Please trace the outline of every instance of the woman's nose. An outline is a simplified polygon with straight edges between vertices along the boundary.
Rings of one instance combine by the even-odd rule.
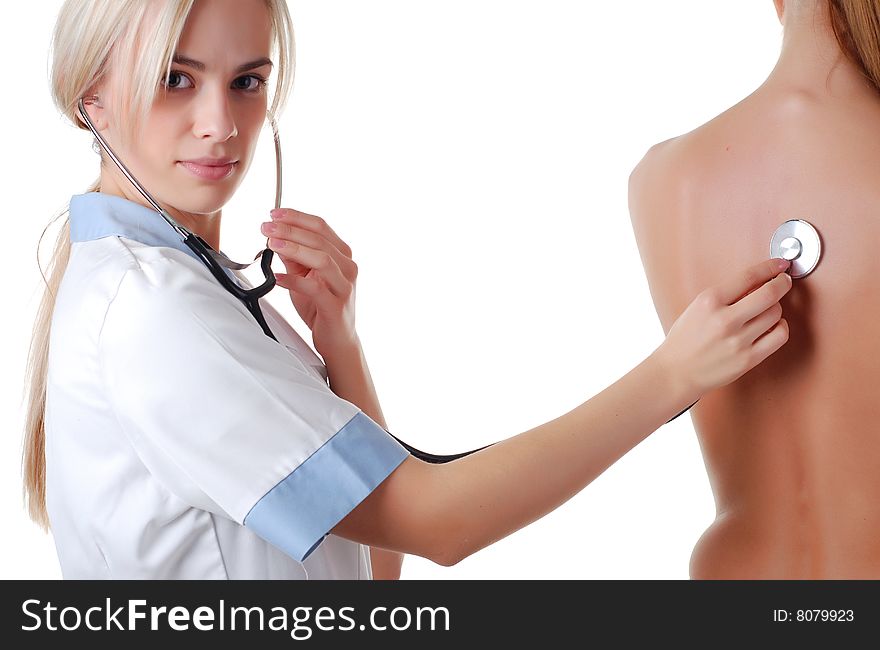
[[[200,138],[210,138],[222,142],[234,137],[238,134],[234,116],[230,106],[229,99],[224,89],[212,90],[205,89],[197,107],[194,125],[194,134]]]

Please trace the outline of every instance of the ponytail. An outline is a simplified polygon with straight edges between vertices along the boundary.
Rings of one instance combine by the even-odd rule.
[[[48,357],[51,321],[57,294],[70,254],[69,221],[65,219],[56,240],[48,267],[48,279],[39,263],[39,243],[37,249],[37,261],[45,285],[43,295],[37,312],[27,359],[24,390],[27,399],[22,462],[24,497],[28,513],[31,519],[46,531],[50,528],[46,505],[45,474],[46,470],[45,455],[45,413]],[[99,178],[88,188],[89,192],[99,190],[100,182]],[[66,209],[56,219],[66,214]]]

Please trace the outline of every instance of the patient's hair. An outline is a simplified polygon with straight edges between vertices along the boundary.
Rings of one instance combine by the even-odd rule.
[[[831,22],[834,33],[843,51],[860,67],[876,88],[880,91],[880,0],[829,0]]]
[[[78,128],[88,129],[77,112],[77,100],[92,93],[94,86],[102,82],[112,84],[112,95],[117,98],[120,112],[117,121],[125,127],[118,135],[121,143],[131,141],[151,108],[162,78],[167,78],[175,51],[194,0],[66,0],[57,18],[51,44],[51,87],[53,99],[59,110]],[[29,517],[47,531],[49,526],[45,497],[45,413],[50,327],[56,297],[70,254],[69,219],[64,219],[48,267],[48,280],[40,265],[38,242],[37,259],[45,287],[35,320],[29,351],[25,379],[26,410],[25,415],[23,455],[24,495]],[[275,90],[269,112],[274,118],[282,111],[292,84],[295,60],[293,27],[285,0],[265,0],[271,18],[273,54],[277,55]],[[101,189],[97,179],[86,191],[91,192]],[[66,214],[66,209],[46,226]],[[116,69],[125,74],[109,74]]]

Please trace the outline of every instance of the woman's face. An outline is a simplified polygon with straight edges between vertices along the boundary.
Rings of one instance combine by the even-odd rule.
[[[271,22],[265,0],[196,0],[186,22],[169,76],[159,90],[138,140],[129,151],[119,153],[121,159],[146,189],[162,204],[192,214],[211,214],[222,208],[240,184],[250,164],[262,125],[266,118],[268,86],[265,82],[270,74]],[[140,203],[141,198],[125,180],[119,189]],[[109,117],[112,147],[113,117]]]

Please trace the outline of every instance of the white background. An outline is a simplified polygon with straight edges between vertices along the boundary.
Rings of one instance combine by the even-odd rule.
[[[662,343],[663,333],[654,311],[627,213],[627,176],[651,144],[693,129],[747,95],[765,79],[777,57],[782,34],[771,1],[639,0],[620,2],[461,0],[289,0],[297,37],[298,64],[292,101],[279,123],[284,153],[284,205],[323,216],[351,246],[359,267],[357,323],[390,430],[416,446],[439,454],[465,450],[525,431],[570,410],[625,374]],[[61,576],[52,539],[30,523],[22,507],[20,466],[25,358],[42,286],[35,255],[42,228],[99,174],[90,136],[63,121],[51,101],[48,79],[50,35],[61,1],[6,4],[0,10],[1,44],[8,77],[2,103],[5,289],[7,312],[0,341],[0,520],[3,524],[0,578],[55,578]],[[687,578],[691,548],[714,517],[713,501],[691,420],[686,415],[656,432],[569,502],[537,522],[448,569],[412,555],[405,560],[403,578]],[[225,213],[221,247],[235,259],[248,260],[265,242],[258,230],[273,204],[272,149],[261,144],[260,160]],[[270,297],[308,342],[312,340],[281,288]],[[45,268],[58,223],[44,237],[40,257]]]

